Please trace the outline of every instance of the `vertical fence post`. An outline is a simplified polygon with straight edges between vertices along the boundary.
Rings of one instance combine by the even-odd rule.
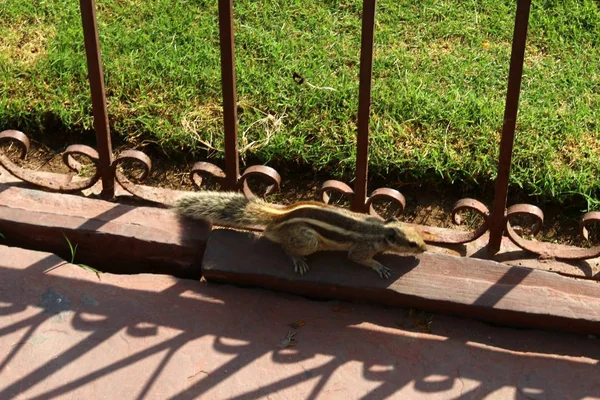
[[[88,71],[88,77],[90,85],[93,111],[93,123],[96,136],[96,141],[99,158],[99,167],[102,184],[102,197],[106,198],[110,198],[114,197],[114,174],[111,167],[112,161],[112,149],[107,109],[103,74],[96,18],[94,0],[80,0],[80,5]]]
[[[531,0],[518,0],[515,20],[515,24],[511,55],[507,92],[499,157],[498,175],[496,181],[494,202],[490,220],[490,237],[488,245],[488,254],[494,254],[499,251],[505,226],[505,213],[507,202],[508,187],[514,141],[516,122],[521,85],[525,50]]]
[[[236,189],[239,176],[238,133],[237,120],[237,107],[236,88],[235,65],[233,21],[233,4],[232,0],[218,0],[220,42],[221,66],[225,141],[225,167],[226,177],[223,187],[229,190]]]
[[[371,95],[373,60],[374,28],[375,20],[376,0],[363,0],[360,66],[359,89],[359,99],[357,123],[357,147],[354,195],[351,206],[351,209],[358,212],[366,212],[367,183],[368,173],[369,131]]]

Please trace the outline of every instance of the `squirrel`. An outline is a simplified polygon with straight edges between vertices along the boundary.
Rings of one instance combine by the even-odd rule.
[[[386,279],[391,277],[390,269],[373,259],[376,254],[388,251],[410,254],[417,254],[426,251],[426,245],[417,231],[394,218],[384,221],[378,218],[345,210],[341,208],[314,201],[305,201],[286,206],[276,205],[257,198],[248,199],[241,193],[231,192],[203,191],[182,197],[175,203],[174,208],[178,214],[194,219],[207,219],[216,225],[243,228],[258,226],[264,226],[264,235],[268,240],[280,244],[285,253],[291,257],[295,272],[303,275],[308,272],[309,267],[305,257],[316,252],[337,250],[348,251],[348,258],[357,263],[373,269],[382,278]]]

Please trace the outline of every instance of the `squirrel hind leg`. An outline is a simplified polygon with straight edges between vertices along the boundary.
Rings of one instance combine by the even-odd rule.
[[[293,263],[295,272],[301,275],[307,274],[309,267],[305,257],[318,251],[319,251],[319,236],[314,230],[306,226],[291,225],[291,226],[282,227],[277,233],[277,234],[281,239],[280,243],[284,251],[291,259]]]

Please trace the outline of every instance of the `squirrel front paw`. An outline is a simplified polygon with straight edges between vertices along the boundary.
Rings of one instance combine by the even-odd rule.
[[[373,269],[378,273],[378,274],[381,278],[385,279],[389,279],[391,276],[391,271],[389,268],[382,265],[380,265]]]
[[[294,271],[299,274],[302,275],[306,274],[308,272],[309,268],[308,264],[305,257],[302,257],[292,256],[292,260],[294,265]]]

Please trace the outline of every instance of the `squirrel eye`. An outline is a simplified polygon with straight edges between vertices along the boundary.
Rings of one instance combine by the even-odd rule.
[[[414,248],[418,247],[416,246],[418,245],[414,242],[409,242],[409,247]]]

